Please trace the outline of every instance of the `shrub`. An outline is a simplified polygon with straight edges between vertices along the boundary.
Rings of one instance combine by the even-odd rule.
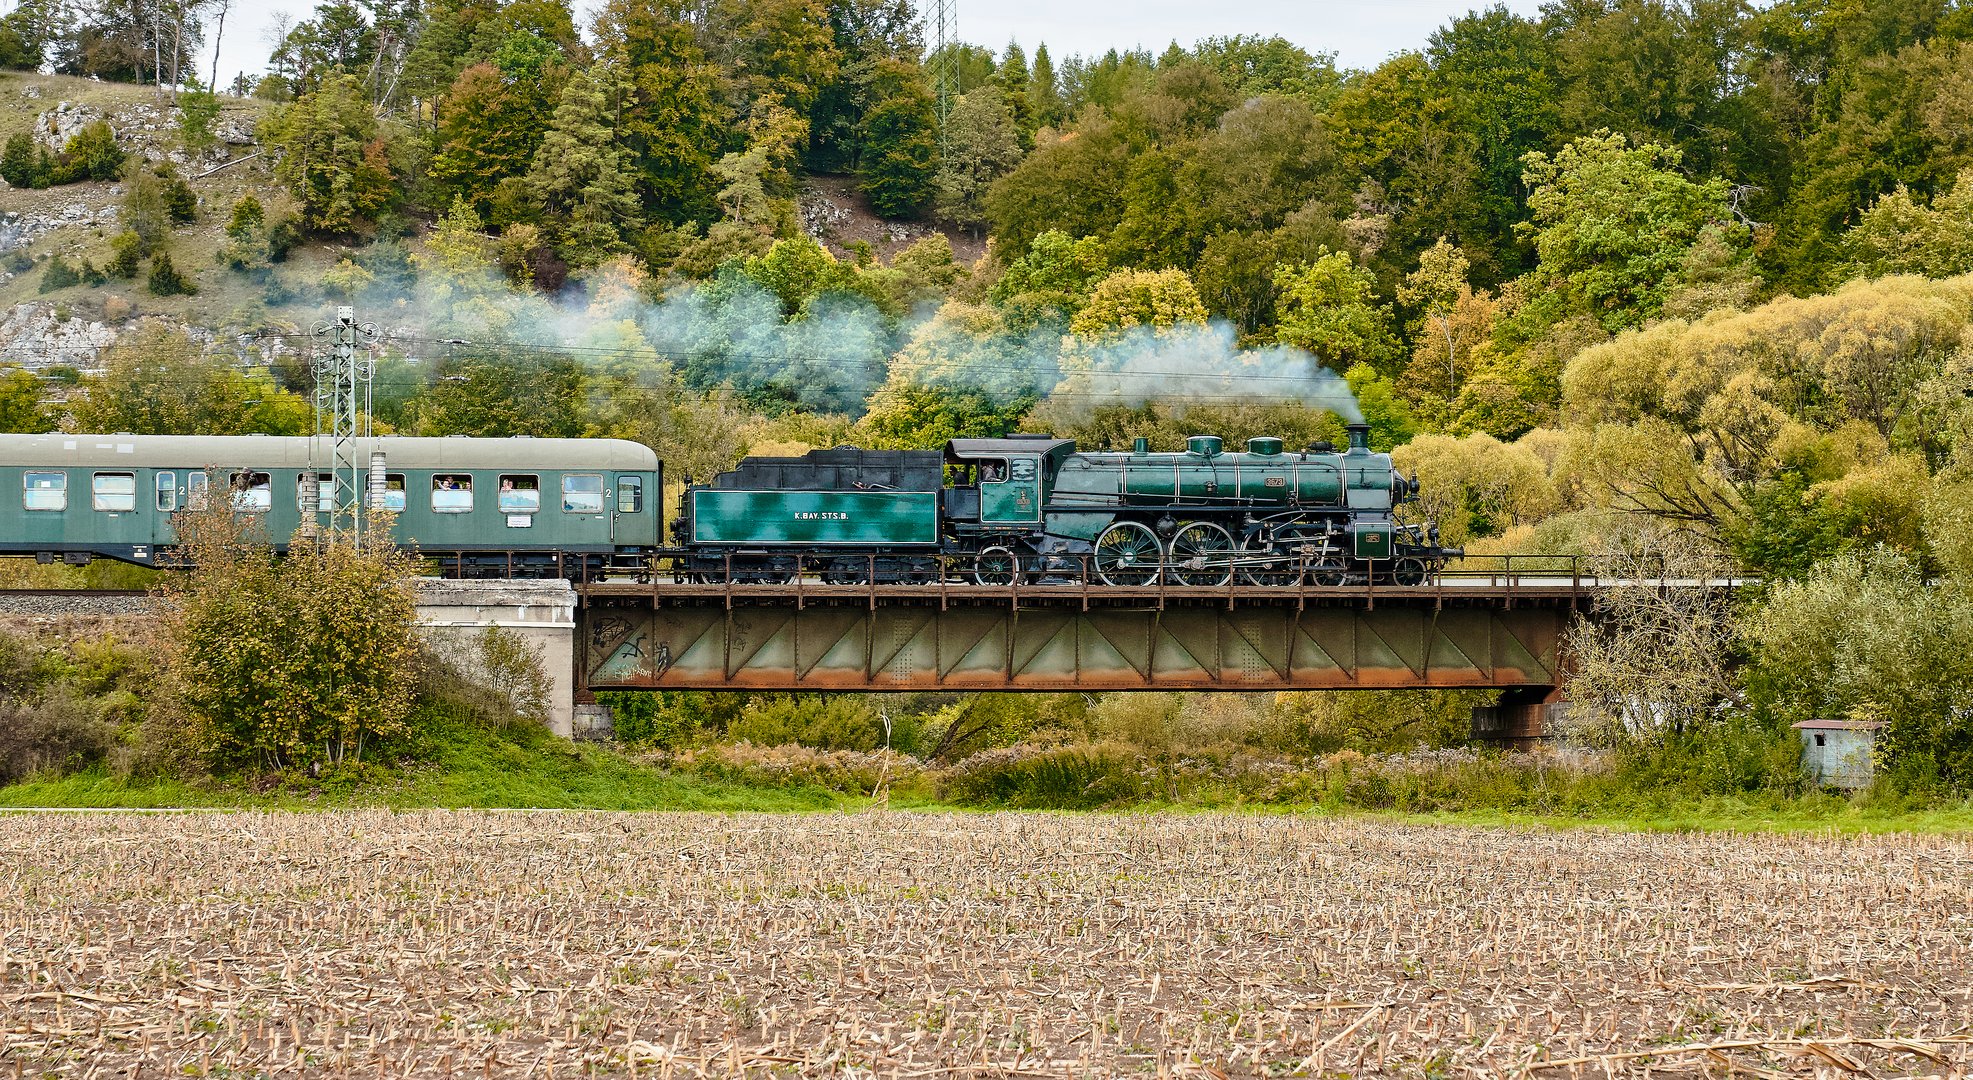
[[[303,547],[278,560],[256,523],[236,518],[224,499],[214,498],[210,510],[178,516],[179,556],[195,568],[163,587],[167,682],[183,706],[187,743],[214,768],[276,768],[357,760],[381,740],[408,734],[422,649],[414,629],[415,603],[406,584],[414,564],[391,546],[387,527],[369,532],[362,547],[340,542],[315,550]]]
[[[865,697],[844,695],[781,695],[751,700],[744,711],[728,728],[730,738],[765,746],[793,744],[826,749],[873,750],[883,743],[883,729],[876,711]]]
[[[0,180],[15,188],[37,188],[47,186],[48,161],[46,151],[29,135],[23,132],[10,136],[0,154]]]
[[[106,267],[109,273],[124,279],[134,279],[137,275],[146,246],[141,236],[133,230],[127,228],[111,239],[112,257]]]
[[[1044,748],[1017,746],[977,753],[938,775],[941,796],[963,802],[1024,808],[1089,809],[1124,803],[1148,796],[1155,790],[1147,775],[1147,763],[1134,749],[1110,742]]]
[[[114,133],[107,122],[99,119],[86,124],[64,145],[53,182],[66,183],[84,180],[107,181],[117,179],[127,156],[117,143]]]
[[[778,788],[811,786],[848,794],[869,795],[882,789],[916,784],[924,775],[923,768],[915,759],[890,751],[821,750],[793,745],[766,747],[742,743],[712,746],[682,753],[672,759],[673,766],[708,778]]]
[[[197,220],[197,198],[187,182],[173,171],[168,170],[162,175],[164,204],[170,221],[175,224],[187,224]]]
[[[64,695],[36,701],[7,700],[0,703],[0,784],[16,782],[37,774],[72,772],[102,763],[117,743],[115,725],[90,713],[83,705]]]
[[[152,294],[163,297],[177,295],[196,295],[197,289],[188,278],[176,269],[168,253],[160,252],[153,259],[147,285]]]
[[[78,284],[83,280],[80,272],[59,255],[51,257],[44,271],[37,290],[43,294]]]
[[[549,718],[551,682],[542,662],[541,651],[516,632],[499,626],[487,626],[475,639],[473,657],[481,685],[505,707],[505,711],[519,721],[545,725]]]

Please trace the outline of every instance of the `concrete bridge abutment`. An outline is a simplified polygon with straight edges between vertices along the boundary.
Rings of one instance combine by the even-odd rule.
[[[415,583],[418,629],[429,645],[470,679],[485,676],[479,645],[483,634],[494,626],[512,633],[535,655],[547,677],[548,727],[562,737],[587,736],[595,725],[593,711],[578,711],[575,664],[576,594],[568,582],[560,580],[471,580],[421,579]]]

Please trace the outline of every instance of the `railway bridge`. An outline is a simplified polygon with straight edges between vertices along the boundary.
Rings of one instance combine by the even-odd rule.
[[[1536,735],[1544,704],[1553,703],[1567,665],[1564,643],[1568,626],[1614,583],[1587,575],[1575,560],[1495,558],[1487,568],[1454,570],[1426,584],[1262,585],[1258,584],[1110,586],[1089,582],[957,581],[833,584],[807,578],[766,584],[727,580],[578,583],[574,651],[579,693],[602,690],[911,691],[1247,691],[1424,688],[1493,688],[1511,691],[1500,710],[1476,718],[1476,734]],[[1731,589],[1737,581],[1666,580],[1654,583],[1666,588]]]

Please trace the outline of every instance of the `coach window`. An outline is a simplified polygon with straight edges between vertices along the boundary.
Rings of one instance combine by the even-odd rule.
[[[541,502],[539,477],[534,475],[503,475],[499,477],[498,508],[502,514],[531,514],[539,511]]]
[[[177,510],[178,496],[177,477],[174,471],[160,471],[155,474],[156,510],[170,512]]]
[[[618,480],[617,501],[617,513],[632,514],[641,513],[642,505],[642,485],[640,476],[620,476]]]
[[[467,513],[473,509],[473,477],[469,474],[435,474],[432,481],[431,508],[435,513]]]
[[[317,513],[332,513],[336,511],[337,488],[335,477],[331,474],[318,474],[316,478],[315,499]],[[307,473],[298,477],[297,507],[306,506]]]
[[[605,509],[603,477],[597,474],[568,474],[563,477],[562,483],[564,512],[573,513],[600,513]]]
[[[37,472],[32,471],[24,473],[24,507],[30,511],[66,511],[66,474],[62,472]]]
[[[271,511],[272,497],[271,475],[261,472],[234,473],[231,480],[232,490],[232,504],[235,512],[258,513]]]
[[[207,509],[207,494],[209,479],[206,473],[202,472],[188,472],[185,478],[185,505],[188,510],[201,511]]]
[[[136,482],[134,473],[116,473],[95,473],[92,479],[92,506],[96,511],[109,512],[134,512],[136,500]]]
[[[394,512],[403,512],[407,506],[405,477],[401,474],[387,474],[382,496],[384,509]]]

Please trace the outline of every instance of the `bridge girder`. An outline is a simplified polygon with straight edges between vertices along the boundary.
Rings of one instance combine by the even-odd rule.
[[[951,605],[907,598],[866,603],[783,603],[756,599],[742,605],[620,597],[588,600],[579,615],[580,667],[588,688],[795,691],[1101,691],[1134,690],[1247,691],[1330,689],[1550,687],[1560,681],[1562,642],[1574,605],[1558,602],[1513,604],[1423,597],[1362,602],[1107,602]]]

